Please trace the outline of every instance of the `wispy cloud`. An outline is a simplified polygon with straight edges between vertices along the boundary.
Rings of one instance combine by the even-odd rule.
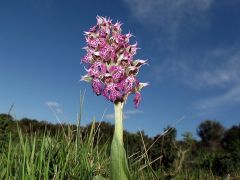
[[[115,117],[113,113],[109,114],[106,114],[104,117],[107,119],[111,119],[109,120],[114,119],[114,117]]]
[[[209,62],[209,67],[207,67],[207,69],[203,67],[198,71],[197,72],[194,77],[199,86],[204,86],[202,87],[209,86],[223,87],[230,86],[235,86],[239,84],[240,82],[240,70],[239,72],[240,66],[240,49],[236,48],[232,49],[219,49],[212,52],[208,55],[205,58],[205,62]],[[211,66],[211,61],[213,64],[212,68]]]
[[[214,1],[215,0],[176,0],[178,1],[172,0],[123,0],[130,8],[132,14],[139,22],[143,24],[147,24],[151,23],[152,24],[171,31],[176,31],[180,24],[187,20],[191,19],[191,21],[198,19],[194,22],[198,22],[200,17],[201,19],[210,8]]]
[[[193,60],[188,57],[180,57],[168,59],[163,63],[158,66],[153,67],[153,71],[155,72],[156,80],[161,82],[166,78],[167,80],[171,79],[180,82],[184,83],[190,87],[199,90],[205,90],[211,88],[216,90],[216,92],[222,92],[222,94],[214,95],[201,100],[195,103],[195,107],[199,110],[214,109],[227,106],[236,103],[240,103],[240,49],[237,47],[233,47],[231,48],[226,48],[224,49],[220,48],[209,50],[203,55]]]
[[[196,107],[199,109],[205,110],[211,108],[211,109],[214,108],[223,107],[221,106],[228,105],[234,103],[240,103],[240,86],[236,86],[227,91],[222,95],[214,97],[211,97],[207,99],[205,99],[196,103]]]
[[[55,111],[56,113],[61,114],[63,113],[63,111],[60,107],[60,104],[58,102],[52,101],[48,101],[44,103],[50,108],[50,109]]]
[[[132,116],[136,115],[137,114],[141,114],[144,112],[136,109],[133,110],[128,110],[124,111],[124,119],[128,119]],[[114,117],[114,113],[110,113],[112,114],[107,114],[104,116],[105,118],[110,120],[114,119],[115,115]]]
[[[215,61],[213,67],[210,66],[209,69],[201,70],[196,73],[194,77],[194,81],[190,84],[194,85],[195,84],[201,88],[211,87],[223,89],[225,92],[217,96],[207,98],[200,101],[196,103],[196,107],[201,110],[214,109],[228,106],[235,103],[240,103],[240,70],[239,72],[240,66],[240,49],[236,48],[232,48],[228,49],[218,49],[211,52],[209,56],[205,59],[208,61]]]
[[[45,102],[46,105],[50,107],[59,107],[60,106],[59,103],[52,101],[49,101]]]
[[[240,82],[240,49],[236,47],[237,48],[221,49],[216,49],[210,50],[206,52],[202,55],[196,58],[192,58],[192,55],[181,57],[180,56],[176,57],[171,57],[167,59],[160,64],[152,67],[156,80],[160,81],[166,79],[172,78],[185,83],[190,86],[195,88],[218,87],[229,88],[229,86],[237,86]]]

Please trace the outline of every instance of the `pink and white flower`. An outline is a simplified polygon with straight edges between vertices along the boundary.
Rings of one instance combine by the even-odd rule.
[[[93,90],[97,95],[101,95],[103,88],[102,89],[103,84],[98,78],[94,78],[92,81],[92,86]]]
[[[115,81],[116,82],[117,82],[121,81],[124,76],[125,70],[122,66],[120,66],[114,65],[110,67],[109,72],[110,72],[112,77]]]
[[[95,78],[98,78],[103,75],[107,72],[106,69],[106,65],[103,63],[98,61],[93,64],[91,66],[87,71],[89,75]]]
[[[118,100],[122,101],[122,94],[117,84],[113,83],[110,83],[109,85],[108,83],[103,91],[103,96],[105,96],[107,100],[109,100],[113,102],[116,102],[114,101]]]
[[[91,83],[93,90],[97,95],[103,95],[106,99],[111,101],[115,103],[119,101],[125,101],[128,95],[135,93],[134,103],[136,108],[139,106],[141,99],[141,95],[140,93],[141,89],[147,85],[147,83],[140,83],[136,77],[139,71],[140,67],[147,62],[143,60],[133,60],[133,57],[136,53],[138,48],[137,43],[133,44],[130,44],[130,38],[134,35],[130,34],[132,33],[122,34],[121,24],[120,22],[112,23],[112,20],[104,17],[97,16],[97,24],[84,33],[85,35],[87,46],[82,49],[86,49],[86,55],[82,58],[82,62],[86,63],[88,66],[86,70],[87,74],[82,77],[82,80]]]

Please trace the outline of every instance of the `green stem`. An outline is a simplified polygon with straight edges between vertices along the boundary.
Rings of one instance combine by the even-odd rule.
[[[125,105],[121,102],[116,103],[114,104],[115,116],[115,127],[114,136],[116,136],[121,144],[123,145],[123,105]]]
[[[128,166],[126,155],[124,147],[123,138],[123,102],[118,102],[114,104],[115,116],[115,128],[112,142],[111,149],[111,166],[110,164],[111,172],[111,180],[130,180],[131,178],[129,171]]]

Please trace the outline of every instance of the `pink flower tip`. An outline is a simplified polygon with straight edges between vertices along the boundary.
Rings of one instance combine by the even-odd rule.
[[[136,92],[134,99],[134,102],[135,108],[138,108],[141,101],[141,96],[140,92]]]

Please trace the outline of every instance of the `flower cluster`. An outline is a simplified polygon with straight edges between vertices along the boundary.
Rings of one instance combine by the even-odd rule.
[[[130,45],[130,39],[133,34],[122,34],[121,23],[117,22],[114,25],[111,20],[106,18],[97,16],[97,24],[91,28],[85,34],[87,46],[82,49],[86,49],[86,55],[82,58],[82,62],[86,63],[87,67],[86,70],[87,74],[81,78],[83,80],[91,83],[94,92],[98,95],[102,95],[108,100],[114,102],[121,101],[125,101],[129,94],[135,93],[134,103],[136,108],[140,105],[141,97],[140,90],[145,86],[149,84],[145,83],[140,83],[136,77],[138,73],[141,66],[147,63],[145,60],[133,60],[133,56],[137,53],[137,43]]]

